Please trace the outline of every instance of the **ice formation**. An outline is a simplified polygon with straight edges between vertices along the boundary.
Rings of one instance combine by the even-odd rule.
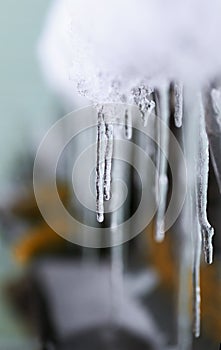
[[[104,179],[105,157],[105,142],[106,144],[105,135],[105,128],[104,115],[102,111],[102,110],[98,112],[97,134],[97,154],[96,175],[96,198],[97,208],[96,206],[97,218],[98,222],[103,222],[104,218]]]
[[[178,82],[174,83],[174,120],[176,127],[180,127],[182,126],[183,110],[183,85],[180,83],[176,83]]]
[[[209,140],[210,152],[214,169],[214,170],[219,188],[220,194],[221,192],[221,164],[220,159],[221,137],[220,139],[221,131],[221,90],[213,88],[211,91],[211,100],[212,108],[209,108],[209,110],[207,114],[206,122],[207,126],[207,132]]]
[[[100,103],[121,101],[123,95],[129,97],[130,91],[143,80],[156,87],[158,81],[162,79],[187,83],[193,83],[197,82],[201,85],[217,75],[221,71],[220,52],[218,38],[221,30],[220,19],[221,4],[219,0],[193,0],[181,1],[171,0],[166,3],[162,0],[133,0],[129,2],[125,0],[96,0],[96,3],[86,0],[66,0],[71,23],[72,63],[72,76],[74,85],[91,100],[97,99]],[[111,83],[113,79],[119,81],[119,90],[114,97],[111,90]]]
[[[168,124],[172,109],[175,125],[180,128],[185,120],[185,100],[184,91],[191,86],[203,92],[206,108],[200,103],[200,123],[199,148],[197,164],[197,174],[196,195],[192,198],[193,208],[197,208],[198,226],[194,229],[201,232],[206,262],[212,263],[212,243],[213,229],[207,219],[207,194],[209,163],[209,146],[214,170],[221,190],[221,168],[220,164],[221,146],[221,91],[218,83],[214,86],[213,82],[221,73],[220,47],[221,27],[220,22],[221,4],[220,0],[189,0],[183,1],[171,0],[166,3],[162,0],[95,0],[66,0],[63,2],[57,1],[55,18],[61,18],[60,8],[67,10],[62,24],[58,22],[62,33],[59,37],[58,49],[54,50],[53,42],[50,42],[50,33],[55,30],[58,21],[54,20],[54,28],[50,19],[45,39],[41,42],[41,51],[47,59],[45,72],[54,78],[54,72],[48,61],[55,62],[56,54],[70,75],[71,83],[66,78],[66,84],[62,81],[64,70],[59,76],[69,96],[72,88],[92,102],[101,106],[107,103],[137,104],[144,126],[146,125],[150,116],[154,118],[155,113],[164,123]],[[96,206],[97,218],[100,223],[104,220],[104,201],[111,197],[111,161],[113,149],[113,124],[107,119],[108,115],[101,108],[98,112],[98,122],[97,127]],[[158,146],[156,165],[158,172],[158,181],[156,185],[156,199],[158,203],[158,209],[156,217],[156,240],[161,241],[164,236],[164,219],[168,190],[167,163],[169,136],[161,131],[159,122],[158,135]],[[197,234],[193,242],[194,263],[193,267],[194,305],[194,334],[199,337],[200,319],[200,299],[199,272],[201,248],[201,237]],[[125,138],[132,139],[132,116],[127,106],[123,112]],[[66,53],[64,62],[60,58],[64,44]],[[171,85],[173,93],[171,98]]]
[[[197,201],[197,179],[195,179],[192,194],[192,223],[193,233],[192,231],[194,248],[193,251],[193,307],[193,332],[196,338],[200,336],[200,319],[201,309],[200,307],[201,303],[201,299],[200,276],[201,257],[202,243],[202,237],[200,224],[199,219],[198,206],[194,206]]]
[[[125,131],[125,137],[130,140],[132,136],[132,120],[130,111],[126,108],[124,117]]]
[[[113,126],[110,122],[106,122],[105,125],[106,146],[105,155],[105,161],[104,180],[104,196],[105,200],[109,200],[111,196],[111,172],[112,164],[113,144]]]
[[[207,192],[208,184],[209,162],[209,146],[208,139],[206,131],[205,122],[205,116],[204,112],[203,103],[201,99],[200,105],[199,142],[198,170],[198,189],[197,187],[198,205],[197,203],[199,221],[202,233],[205,259],[207,263],[211,264],[213,259],[213,253],[212,238],[214,234],[214,230],[208,221],[207,216]]]
[[[157,241],[162,241],[164,237],[164,217],[166,208],[167,200],[168,183],[167,172],[168,147],[169,139],[169,135],[162,130],[162,125],[160,122],[158,126],[157,153],[157,158],[158,182],[156,190],[157,194],[158,201],[158,208],[156,218],[156,232],[155,236]],[[169,123],[169,88],[168,84],[164,84],[159,90],[159,117],[167,126]]]
[[[144,126],[147,126],[148,117],[150,116],[152,112],[155,107],[155,103],[150,97],[153,92],[153,89],[144,85],[145,84],[140,84],[140,85],[134,88],[133,88],[131,92],[134,104],[139,108],[140,113],[143,123]]]

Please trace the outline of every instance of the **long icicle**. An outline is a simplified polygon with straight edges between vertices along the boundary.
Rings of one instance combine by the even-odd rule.
[[[193,333],[196,338],[200,336],[201,316],[201,299],[200,276],[201,257],[202,245],[202,237],[201,230],[198,213],[198,198],[197,194],[198,188],[198,163],[196,159],[198,160],[199,148],[199,142],[200,132],[199,134],[200,119],[202,116],[201,108],[202,110],[201,99],[199,99],[198,118],[195,122],[195,126],[192,131],[192,136],[190,133],[190,141],[194,134],[195,136],[195,147],[191,150],[192,162],[190,166],[191,176],[192,177],[191,184],[192,182],[191,191],[191,213],[192,229],[193,255],[192,275],[193,297]],[[192,122],[190,128],[193,124]]]
[[[193,204],[197,203],[197,184],[195,181],[194,190],[193,188],[192,209],[193,232],[193,277],[192,275],[193,283],[193,318],[194,316],[193,325],[193,332],[195,337],[200,337],[201,309],[201,300],[200,277],[201,254],[202,244],[202,239],[201,232],[197,210]]]
[[[221,192],[221,164],[220,160],[221,148],[221,93],[220,89],[215,88],[211,90],[210,96],[207,95],[207,100],[208,98],[207,104],[206,123],[206,127],[209,140],[210,153],[215,175],[218,183],[220,194]]]
[[[105,200],[109,200],[111,196],[111,175],[112,165],[113,145],[113,124],[108,122],[105,122],[105,132],[106,140],[105,159],[104,178],[104,198]]]
[[[174,120],[175,126],[179,128],[180,127],[182,126],[183,112],[183,85],[180,83],[176,82],[175,84],[174,82]]]
[[[200,280],[200,276],[201,246],[201,239],[200,241],[199,237],[197,242],[195,242],[194,252],[193,273],[193,289],[194,293],[193,294],[193,305],[194,305],[193,309],[194,317],[193,326],[193,330],[195,337],[199,337],[200,335],[200,319],[201,311],[200,307],[201,303],[201,297]],[[197,231],[200,229],[196,229]]]
[[[186,185],[186,196],[185,200],[178,223],[180,222],[179,227],[179,264],[178,309],[177,325],[178,341],[177,348],[180,350],[188,350],[192,348],[192,337],[191,333],[192,319],[192,315],[189,308],[191,296],[190,293],[189,282],[190,272],[193,272],[193,262],[194,252],[191,237],[195,237],[195,225],[194,221],[197,203],[195,193],[194,195],[197,177],[197,166],[196,162],[198,153],[199,123],[199,109],[197,101],[197,93],[195,88],[185,89],[184,103],[185,109],[184,108],[185,114],[184,124],[180,132],[181,141],[186,163],[186,167],[188,178]],[[181,172],[179,180],[182,185],[182,174]]]
[[[160,119],[158,119],[158,152],[157,159],[158,172],[157,197],[159,198],[157,215],[156,216],[156,230],[155,237],[156,241],[160,242],[163,240],[165,235],[164,230],[164,216],[166,208],[167,194],[168,188],[167,165],[169,138],[168,132],[169,128],[168,123],[169,125],[169,90],[166,84],[159,89]]]
[[[105,130],[104,115],[101,109],[98,113],[97,134],[97,154],[96,175],[96,203],[97,221],[100,223],[104,221],[104,177],[105,155]]]
[[[213,251],[212,238],[214,234],[214,230],[208,221],[207,216],[207,194],[208,184],[209,162],[209,146],[208,139],[205,127],[205,114],[202,100],[202,96],[200,94],[200,124],[199,147],[198,175],[198,194],[197,192],[198,200],[198,213],[199,219],[203,240],[203,245],[205,257],[205,261],[210,264],[212,263],[213,259]]]

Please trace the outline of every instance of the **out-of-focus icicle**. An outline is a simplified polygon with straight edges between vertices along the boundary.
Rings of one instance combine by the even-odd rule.
[[[221,153],[221,90],[213,88],[211,92],[211,96],[208,97],[208,101],[207,106],[208,110],[206,116],[206,127],[209,140],[211,158],[214,170],[219,188],[221,194],[221,163],[220,159]]]
[[[174,82],[174,118],[175,126],[179,128],[180,127],[182,126],[183,110],[183,85],[180,83],[176,82],[175,84]]]
[[[145,127],[147,124],[148,118],[151,114],[153,110],[155,107],[155,103],[153,100],[149,99],[150,95],[153,93],[153,89],[142,84],[138,87],[134,87],[136,88],[132,89],[132,95],[134,102],[138,107],[142,118],[143,124]]]
[[[132,123],[131,112],[126,109],[125,112],[124,120],[125,126],[125,136],[127,139],[131,139],[132,137]]]
[[[205,261],[211,265],[213,258],[213,251],[212,238],[214,234],[214,230],[208,221],[207,216],[207,195],[208,183],[209,161],[209,146],[208,139],[205,126],[205,116],[203,104],[201,95],[200,98],[200,124],[199,147],[198,172],[198,190],[197,194],[198,198],[198,213],[201,229],[203,240],[203,245],[205,257]]]
[[[221,111],[221,91],[217,89],[212,89],[211,91],[212,103],[215,114],[219,116]]]
[[[177,331],[178,335],[178,340],[177,349],[182,350],[187,350],[192,349],[192,337],[191,333],[192,321],[192,316],[189,307],[192,296],[190,293],[189,282],[190,273],[193,272],[193,257],[194,251],[191,236],[195,237],[195,222],[194,220],[196,216],[193,212],[197,212],[197,203],[195,191],[196,190],[197,172],[197,166],[196,162],[198,153],[199,137],[199,106],[197,98],[197,93],[194,87],[184,91],[185,116],[183,126],[180,132],[182,146],[186,162],[187,176],[186,191],[186,197],[179,219],[178,217],[179,231],[177,239],[179,240],[178,253],[179,262],[178,264],[179,268],[178,303]],[[181,186],[186,186],[182,181],[182,173],[180,173],[179,180]]]
[[[200,267],[201,247],[201,241],[202,240],[198,239],[198,242],[195,242],[194,251],[193,273],[193,305],[194,305],[193,309],[194,317],[193,330],[195,337],[199,337],[200,335],[200,317],[201,313],[200,309],[201,301],[200,278]]]
[[[105,128],[104,115],[101,109],[100,111],[98,111],[97,133],[97,154],[96,175],[96,203],[97,221],[101,223],[104,219],[104,178],[105,156]]]
[[[147,125],[148,119],[152,112],[155,107],[155,103],[152,99],[151,101],[149,101],[147,108],[147,110],[145,111],[141,111],[142,120],[143,122],[143,126],[146,127]]]
[[[199,221],[197,210],[197,205],[195,209],[195,203],[197,203],[197,185],[195,181],[192,199],[192,216],[193,226],[192,224],[193,230],[193,244],[194,248],[193,255],[193,277],[192,275],[193,281],[193,314],[194,318],[193,323],[193,332],[195,337],[200,337],[200,323],[201,312],[200,308],[201,302],[200,277],[200,269],[201,255],[202,243],[202,239]]]
[[[111,175],[112,165],[113,145],[113,124],[108,122],[105,122],[105,132],[106,140],[105,159],[104,178],[104,198],[105,200],[109,200],[111,196]]]
[[[161,86],[159,90],[159,104],[160,116],[158,120],[158,153],[157,157],[158,159],[157,163],[158,171],[158,178],[157,191],[159,200],[158,205],[158,209],[156,217],[156,230],[155,237],[156,241],[161,242],[164,238],[165,235],[164,230],[164,216],[166,208],[167,196],[168,188],[167,165],[168,152],[169,140],[169,133],[168,135],[169,127],[169,86],[166,84]]]
[[[199,222],[198,209],[198,162],[194,161],[197,159],[198,161],[199,145],[199,141],[200,135],[199,130],[200,120],[202,117],[202,100],[200,97],[199,102],[198,114],[199,118],[195,124],[195,130],[192,130],[196,136],[195,140],[196,144],[195,145],[194,150],[192,150],[192,162],[190,171],[191,171],[192,182],[191,191],[191,204],[192,228],[193,254],[192,284],[193,286],[193,333],[196,338],[200,336],[201,314],[201,300],[200,277],[201,251],[202,249],[202,240],[201,227]],[[191,134],[190,138],[194,136]]]

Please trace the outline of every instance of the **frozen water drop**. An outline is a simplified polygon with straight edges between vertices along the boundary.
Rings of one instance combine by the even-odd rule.
[[[104,214],[100,213],[97,213],[97,220],[100,224],[101,223],[104,221]]]

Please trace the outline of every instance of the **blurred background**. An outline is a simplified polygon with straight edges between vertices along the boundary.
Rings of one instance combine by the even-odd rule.
[[[97,249],[82,248],[66,241],[57,235],[43,220],[35,202],[32,181],[33,163],[38,146],[45,133],[54,122],[75,108],[87,103],[64,90],[69,87],[61,88],[59,60],[56,56],[51,79],[47,77],[48,57],[45,48],[47,41],[40,45],[47,22],[48,14],[53,12],[57,2],[45,0],[31,2],[27,0],[9,0],[0,2],[0,157],[1,161],[0,172],[0,350],[41,350],[128,349],[176,349],[179,336],[177,311],[180,307],[179,294],[180,283],[179,276],[179,241],[173,228],[163,244],[156,244],[153,239],[153,223],[135,239],[119,247],[111,249]],[[221,285],[220,262],[220,238],[215,238],[215,263],[211,266],[202,265],[201,273],[202,289],[202,336],[196,340],[191,337],[191,303],[181,318],[189,331],[188,349],[217,349],[221,340]],[[209,200],[209,217],[218,234],[221,226],[219,213],[221,205],[213,173],[210,177]],[[82,209],[78,208],[72,197],[64,165],[58,173],[58,190],[63,202],[70,206],[73,213],[82,217]],[[127,176],[126,182],[133,188],[138,186],[136,177],[132,169],[123,169]],[[54,200],[46,183],[42,183],[42,193],[49,207]],[[139,192],[131,190],[129,208],[134,211],[132,203],[136,203]],[[187,288],[185,300],[191,300],[191,288]],[[55,74],[57,61],[58,77]],[[189,280],[191,285],[191,275],[189,270]],[[68,86],[68,74],[66,80]]]

